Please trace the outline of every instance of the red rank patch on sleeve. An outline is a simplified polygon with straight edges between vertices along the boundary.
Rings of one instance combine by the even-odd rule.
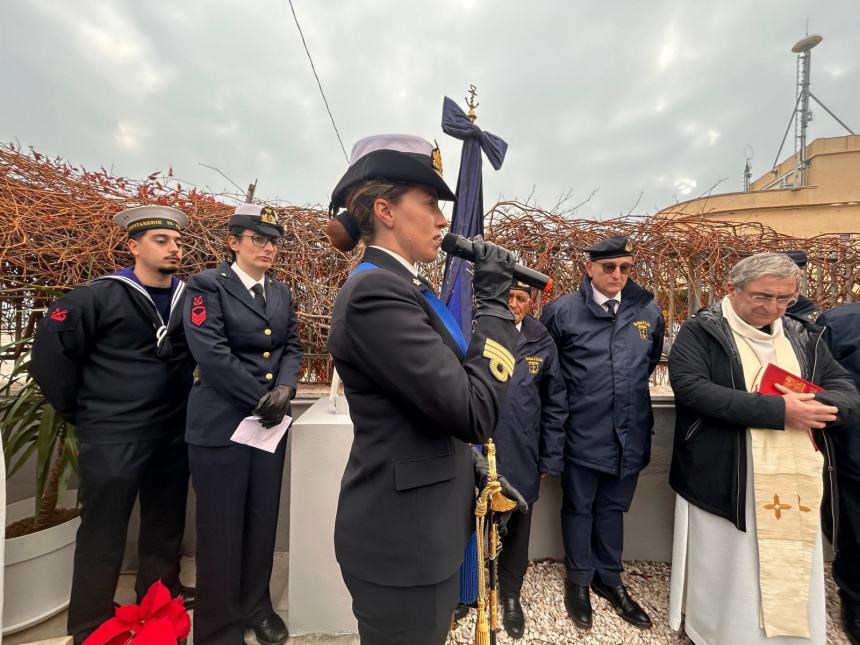
[[[64,322],[67,318],[69,313],[68,309],[61,309],[60,307],[56,307],[50,315],[51,319],[58,322]]]
[[[201,326],[205,321],[207,316],[202,294],[194,297],[192,302],[191,317],[191,322],[196,326]]]

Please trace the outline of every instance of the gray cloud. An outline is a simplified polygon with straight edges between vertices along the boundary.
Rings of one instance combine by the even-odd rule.
[[[580,214],[587,217],[616,216],[631,209],[641,191],[640,213],[697,195],[724,177],[718,190],[740,190],[745,146],[753,147],[755,177],[770,168],[794,101],[795,60],[789,47],[809,29],[826,37],[813,56],[813,91],[850,125],[860,129],[860,14],[856,0],[693,3],[662,0],[646,3],[471,1],[418,2],[390,0],[313,2],[293,0],[347,149],[362,135],[403,130],[440,141],[448,180],[454,184],[460,143],[440,133],[442,95],[461,100],[469,82],[479,89],[478,124],[507,139],[511,149],[501,171],[485,170],[485,201],[531,194],[546,207],[572,188],[574,202],[600,189]],[[0,9],[3,100],[0,104],[0,140],[14,140],[91,167],[105,166],[120,174],[139,176],[171,166],[179,177],[215,191],[229,188],[223,179],[197,162],[215,165],[242,185],[258,177],[260,195],[303,203],[324,203],[345,165],[285,0],[259,0],[253,3],[188,0],[181,2],[6,0]],[[841,135],[840,127],[819,108],[810,132],[813,137]]]

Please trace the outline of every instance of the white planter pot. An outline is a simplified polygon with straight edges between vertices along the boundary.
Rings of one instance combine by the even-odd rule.
[[[57,526],[25,536],[9,539],[5,541],[4,592],[2,635],[15,633],[45,620],[62,611],[68,606],[71,586],[76,533],[80,522],[78,517]],[[7,525],[32,515],[35,507],[34,498],[11,504],[5,508]],[[75,505],[77,491],[66,491],[60,494],[59,507],[70,508]]]

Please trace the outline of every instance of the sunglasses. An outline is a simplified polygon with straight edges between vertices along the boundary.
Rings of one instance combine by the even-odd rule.
[[[633,263],[626,263],[618,264],[611,262],[592,262],[600,266],[605,274],[613,274],[616,270],[616,269],[620,271],[621,275],[629,275],[633,267]]]

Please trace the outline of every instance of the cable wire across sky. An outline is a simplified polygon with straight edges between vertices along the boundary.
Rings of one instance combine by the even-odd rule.
[[[314,76],[318,85],[321,95],[336,135],[345,158],[348,163],[349,157],[347,153],[325,94],[319,77],[316,70],[311,54],[308,47],[295,11],[292,0],[288,0],[293,17],[298,30]]]

